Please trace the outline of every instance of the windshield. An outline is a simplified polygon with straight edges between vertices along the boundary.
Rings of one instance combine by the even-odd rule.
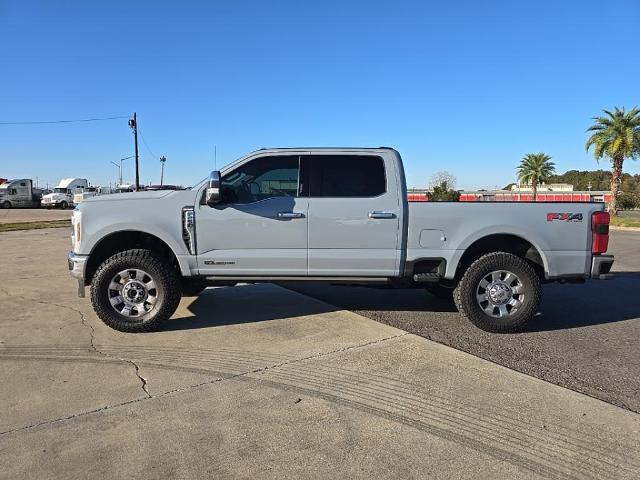
[[[65,188],[55,188],[54,191],[54,193],[61,193],[66,194],[68,190]]]

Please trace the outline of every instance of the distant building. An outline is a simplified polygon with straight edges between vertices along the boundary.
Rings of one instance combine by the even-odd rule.
[[[537,202],[603,202],[608,203],[611,199],[611,191],[573,191],[573,185],[567,184],[551,184],[538,187]],[[515,186],[510,190],[492,190],[460,191],[460,202],[529,202],[533,201],[533,196],[531,187],[521,187]],[[428,201],[428,189],[422,189],[412,188],[408,190],[407,198],[411,202],[424,202]]]
[[[570,192],[574,191],[574,186],[571,184],[562,183],[558,184],[543,184],[536,186],[539,193],[544,191],[563,192]],[[513,192],[532,192],[533,188],[531,185],[521,185],[513,184],[510,189]]]

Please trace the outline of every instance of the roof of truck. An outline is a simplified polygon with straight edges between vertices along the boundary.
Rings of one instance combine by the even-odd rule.
[[[325,146],[321,147],[269,147],[271,148],[264,147],[256,151],[289,151],[293,150],[296,151],[305,150],[309,151],[326,150],[390,150],[396,151],[396,149],[392,147],[381,146],[379,147],[364,147],[352,146],[344,147],[336,146],[332,147]]]
[[[62,178],[56,188],[67,188],[73,183],[77,181],[83,181],[86,183],[88,183],[86,179],[82,178],[76,178]]]

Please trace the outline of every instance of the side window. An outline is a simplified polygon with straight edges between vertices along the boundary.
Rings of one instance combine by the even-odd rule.
[[[310,169],[310,197],[374,197],[385,193],[386,189],[385,171],[383,159],[377,156],[363,155],[315,155],[309,157]]]
[[[274,197],[296,197],[298,192],[299,156],[290,156],[265,156],[253,160],[224,175],[221,180],[221,191],[223,203],[230,204],[236,203],[247,204]]]

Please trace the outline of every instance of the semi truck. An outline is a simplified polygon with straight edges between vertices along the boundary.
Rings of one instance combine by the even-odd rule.
[[[42,198],[42,206],[46,208],[53,208],[53,207],[65,209],[74,205],[74,195],[77,193],[82,193],[84,189],[89,186],[87,179],[81,178],[62,178],[51,194],[44,195]]]
[[[172,316],[182,295],[196,295],[208,286],[231,285],[242,282],[317,282],[373,286],[379,288],[415,288],[453,301],[462,315],[482,329],[493,332],[516,332],[525,329],[540,307],[543,282],[584,282],[590,279],[609,279],[614,257],[607,254],[609,217],[602,203],[508,203],[408,202],[403,165],[400,154],[392,148],[298,148],[290,149],[264,149],[249,154],[186,190],[144,191],[96,197],[83,201],[72,214],[72,248],[68,256],[69,273],[78,280],[78,295],[83,296],[88,285],[94,311],[109,327],[130,333],[154,329]]]
[[[5,209],[14,208],[36,208],[40,206],[41,202],[42,190],[33,187],[33,183],[31,179],[16,179],[6,181],[0,185],[0,207]]]

